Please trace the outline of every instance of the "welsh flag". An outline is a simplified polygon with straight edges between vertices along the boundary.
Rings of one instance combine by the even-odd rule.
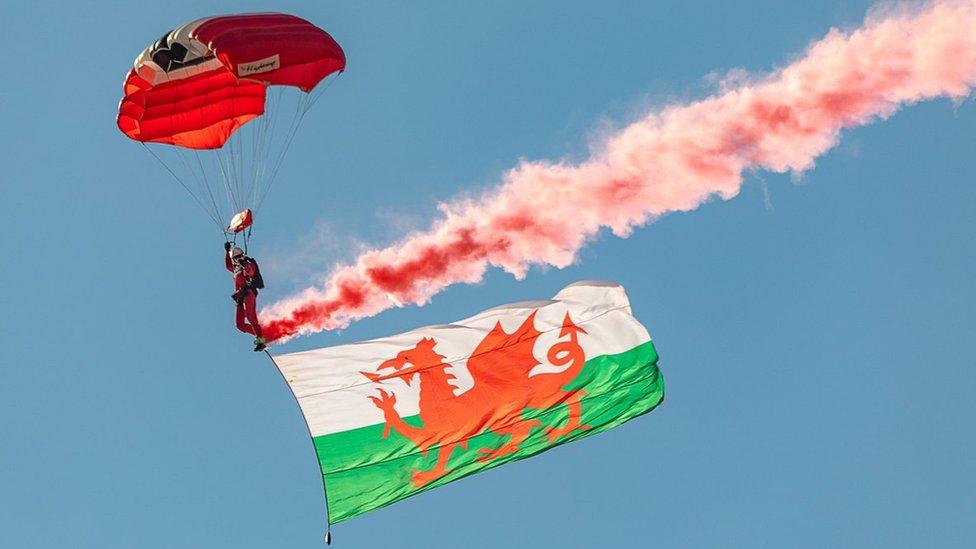
[[[663,380],[657,366],[658,355],[645,328],[634,318],[624,288],[611,282],[580,282],[564,288],[552,299],[499,306],[453,324],[429,326],[391,337],[273,357],[299,403],[312,436],[324,480],[330,522],[338,522],[492,467],[532,456],[558,445],[610,429],[654,409],[663,399]]]

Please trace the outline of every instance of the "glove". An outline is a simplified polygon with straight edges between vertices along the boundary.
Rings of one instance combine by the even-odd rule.
[[[228,252],[231,250],[232,244],[229,242],[225,242],[224,247],[225,251]]]

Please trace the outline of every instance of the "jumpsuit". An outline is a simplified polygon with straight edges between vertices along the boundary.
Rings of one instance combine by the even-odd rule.
[[[256,302],[257,290],[250,286],[251,278],[257,273],[254,260],[249,258],[237,262],[233,261],[228,253],[225,257],[225,265],[228,271],[233,273],[235,285],[235,293],[245,290],[242,299],[237,302],[236,315],[236,327],[242,332],[251,334],[260,338],[262,334],[256,311]]]

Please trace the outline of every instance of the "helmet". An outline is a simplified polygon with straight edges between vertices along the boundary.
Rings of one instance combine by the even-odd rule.
[[[241,248],[234,246],[230,252],[231,258],[236,259],[241,257],[244,256],[244,252]]]

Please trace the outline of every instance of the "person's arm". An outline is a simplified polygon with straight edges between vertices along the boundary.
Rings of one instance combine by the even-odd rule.
[[[234,268],[230,255],[230,251],[232,246],[230,242],[225,242],[224,248],[225,250],[224,259],[225,257],[225,266],[228,271],[233,272]]]

